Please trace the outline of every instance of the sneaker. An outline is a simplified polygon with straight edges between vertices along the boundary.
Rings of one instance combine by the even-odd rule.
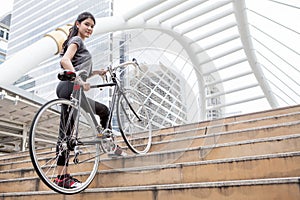
[[[65,175],[65,178],[61,179],[60,179],[57,177],[55,178],[54,183],[61,187],[68,189],[76,188],[81,186],[82,184],[78,179],[74,178],[73,177],[69,175]]]
[[[109,151],[108,156],[113,157],[122,156],[126,156],[127,155],[122,149],[119,145],[116,145],[114,149],[110,152]]]

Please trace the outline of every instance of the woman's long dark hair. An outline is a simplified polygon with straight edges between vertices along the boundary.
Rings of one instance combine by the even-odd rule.
[[[76,22],[79,22],[80,23],[85,20],[89,18],[93,20],[94,24],[96,24],[95,18],[94,17],[91,13],[87,12],[84,12],[79,15],[78,16],[74,24],[69,30],[70,31],[68,36],[64,43],[63,42],[62,48],[62,52],[59,54],[62,56],[64,55],[67,49],[68,45],[67,45],[69,40],[71,40],[69,39],[75,36],[78,35],[78,29],[76,25]]]

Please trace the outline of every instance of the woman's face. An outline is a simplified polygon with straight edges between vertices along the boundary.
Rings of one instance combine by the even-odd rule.
[[[93,32],[94,25],[95,25],[93,20],[90,18],[88,18],[86,19],[80,23],[78,22],[76,22],[76,24],[78,28],[78,36],[82,38],[83,39],[90,37]]]

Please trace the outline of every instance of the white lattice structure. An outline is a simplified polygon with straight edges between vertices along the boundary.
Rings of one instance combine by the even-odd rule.
[[[297,79],[299,75],[299,45],[291,42],[290,38],[281,38],[279,31],[287,32],[293,41],[300,42],[299,28],[290,24],[291,18],[282,19],[268,9],[284,12],[291,12],[293,17],[299,16],[299,2],[294,1],[284,2],[268,0],[260,1],[226,0],[218,1],[196,0],[191,1],[176,0],[172,1],[150,1],[141,5],[121,16],[116,16],[112,18],[99,20],[101,24],[105,24],[107,20],[113,20],[112,27],[99,27],[98,32],[117,31],[131,29],[143,29],[143,34],[151,38],[147,48],[163,49],[171,54],[175,54],[171,63],[180,62],[179,57],[184,60],[183,66],[188,66],[190,62],[198,79],[197,85],[200,95],[200,106],[202,116],[207,116],[210,111],[222,109],[223,116],[227,114],[248,111],[248,112],[277,107],[291,105],[299,103],[299,83]],[[251,6],[247,7],[247,3],[257,4],[264,3],[264,7],[256,11]],[[260,25],[259,20],[265,21],[264,26]],[[178,67],[179,71],[185,71],[184,67]],[[273,47],[281,51],[274,52]],[[269,32],[275,28],[276,32]],[[208,92],[216,88],[215,92]],[[250,21],[248,15],[252,16]],[[155,35],[155,31],[160,33]],[[211,104],[208,102],[216,102]]]
[[[196,118],[190,121],[201,120],[209,118],[222,117],[239,113],[244,113],[298,104],[300,103],[299,67],[300,59],[300,27],[296,21],[300,16],[300,2],[295,0],[159,0],[141,1],[123,14],[110,17],[98,18],[94,34],[112,33],[116,38],[120,32],[130,36],[125,42],[130,49],[125,53],[128,58],[135,57],[144,65],[161,65],[169,68],[176,75],[187,81],[189,90],[193,93],[193,99],[188,99],[187,104],[195,106],[187,109],[199,110]],[[11,84],[24,74],[46,59],[50,58],[58,52],[58,46],[65,38],[66,34],[63,29],[59,29],[54,33],[42,39],[16,54],[0,66],[1,74],[0,84]],[[112,51],[112,62],[116,61],[116,51]]]

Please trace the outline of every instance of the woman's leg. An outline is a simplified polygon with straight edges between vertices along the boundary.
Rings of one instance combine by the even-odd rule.
[[[65,135],[70,135],[70,129],[73,123],[73,119],[70,120],[72,121],[66,122],[69,117],[69,113],[68,108],[62,106],[62,110],[60,118],[60,128],[57,145],[56,152],[58,156],[57,161],[57,166],[58,164],[57,170],[58,176],[61,176],[69,173],[68,171],[69,153],[67,150],[63,151],[60,150],[61,146],[61,140],[62,140],[67,136]],[[56,91],[57,95],[59,98],[70,99],[71,94],[73,90],[73,83],[72,83],[68,81],[61,81],[58,85]],[[68,123],[69,128],[65,129]]]
[[[74,85],[72,82],[68,81],[60,81],[56,89],[56,93],[58,97],[59,98],[70,99],[70,97],[73,91],[73,87]]]
[[[93,100],[89,98],[87,98],[88,102],[89,103],[94,114],[98,115],[100,118],[100,123],[103,128],[107,128],[111,126],[108,124],[108,120],[110,112],[109,108],[105,105],[99,102]],[[87,100],[86,102],[83,98],[82,100],[82,108],[86,111],[88,111],[88,109]]]
[[[93,110],[100,118],[100,123],[103,128],[107,128],[111,126],[110,125],[106,123],[108,123],[108,121],[110,112],[109,108],[105,105],[101,103],[88,98],[88,100],[90,104],[91,105]]]

